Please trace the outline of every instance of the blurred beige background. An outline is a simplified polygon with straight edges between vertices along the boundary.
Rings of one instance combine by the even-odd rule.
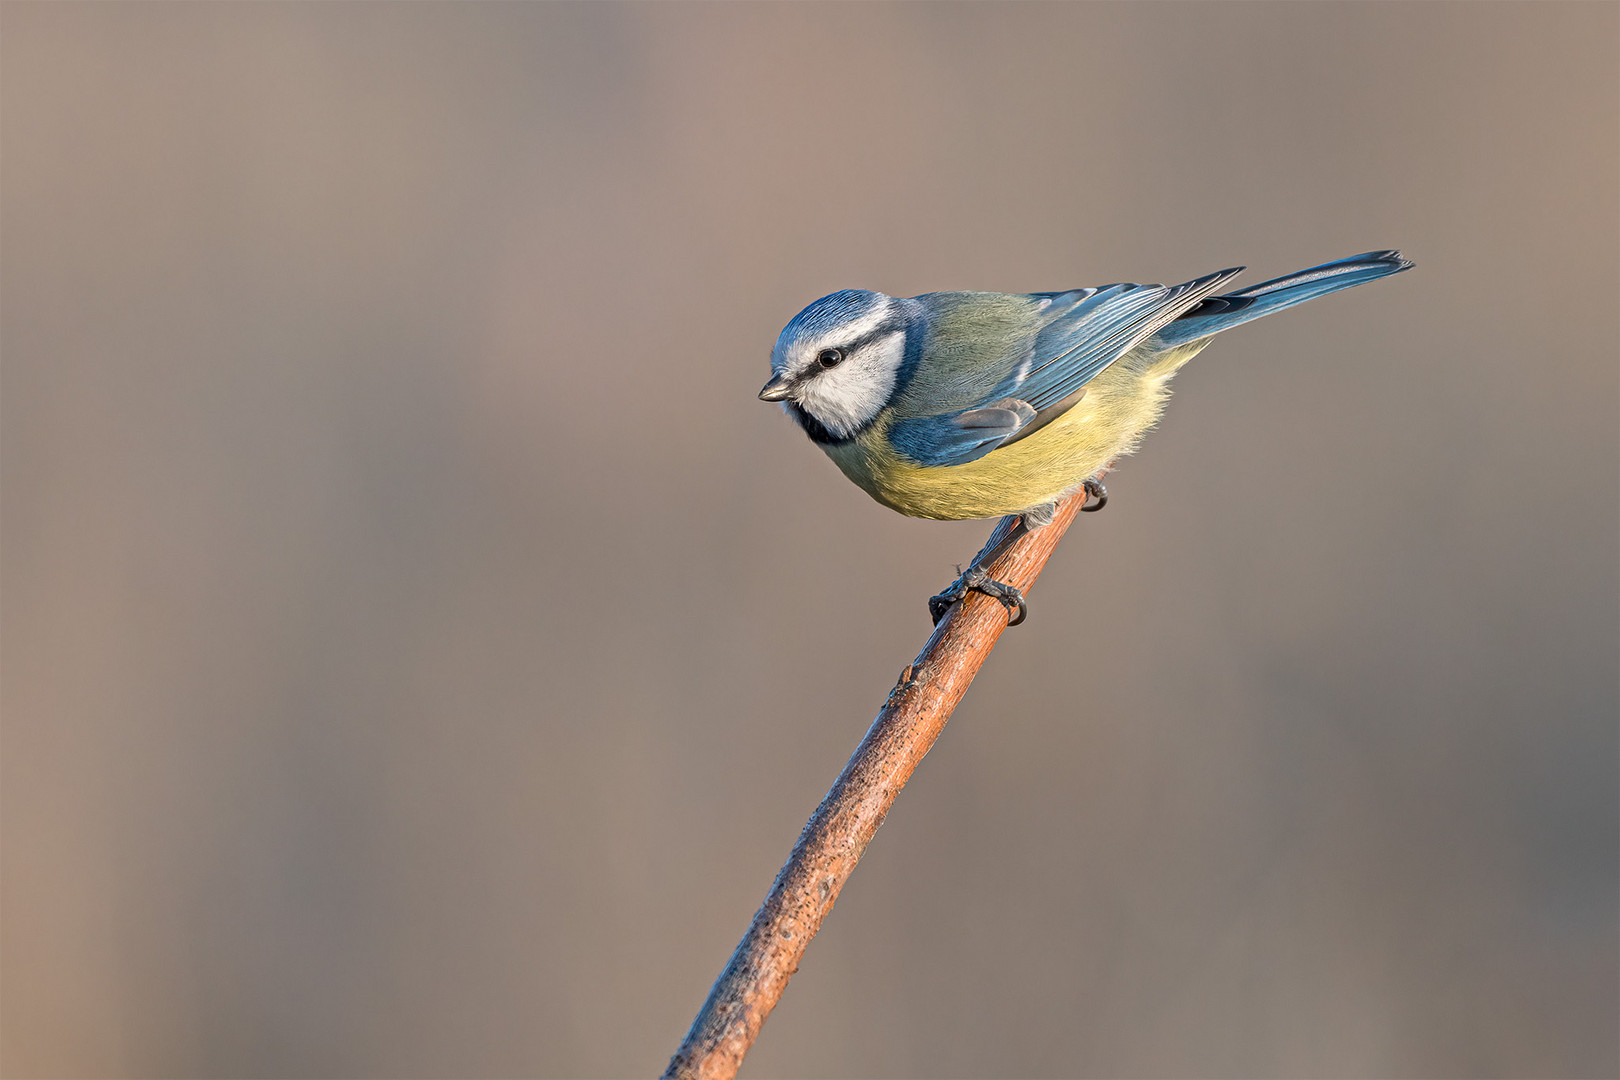
[[[1111,479],[1108,512],[1081,521],[880,835],[753,1051],[748,1076],[1613,1076],[1617,1072],[1617,651],[1620,647],[1617,403],[1617,9],[1613,4],[832,6],[8,5],[3,8],[3,913],[0,1068],[11,1077],[634,1076],[661,1070],[806,818],[928,630],[925,604],[990,527],[903,520],[853,488],[757,391],[776,330],[805,303],[835,288],[1028,290],[1185,278],[1246,262],[1254,281],[1374,247],[1401,246],[1419,268],[1231,333],[1185,370],[1163,427]]]

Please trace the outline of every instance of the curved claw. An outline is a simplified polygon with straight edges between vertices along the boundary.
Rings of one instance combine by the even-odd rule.
[[[1108,499],[1107,490],[1100,481],[1087,479],[1082,486],[1088,498],[1094,498],[1096,502],[1081,506],[1081,512],[1094,512],[1102,510],[1106,506]]]

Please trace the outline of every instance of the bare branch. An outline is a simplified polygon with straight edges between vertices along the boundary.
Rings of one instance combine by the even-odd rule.
[[[902,787],[929,750],[1007,624],[1008,612],[997,600],[973,591],[944,617],[913,664],[909,665],[852,757],[803,830],[789,858],[665,1072],[664,1078],[729,1080],[736,1072],[804,953]],[[1086,498],[1082,494],[1065,499],[1051,523],[1022,537],[988,569],[992,577],[1028,591]],[[1004,519],[985,546],[990,551],[1018,523],[1016,516]]]

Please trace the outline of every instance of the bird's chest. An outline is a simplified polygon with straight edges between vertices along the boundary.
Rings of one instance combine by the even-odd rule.
[[[886,411],[856,437],[839,442],[823,443],[821,447],[847,477],[870,494],[882,501],[881,491],[885,480],[892,478],[896,471],[907,467],[909,463],[902,460],[889,443],[888,433],[893,421],[893,415]]]

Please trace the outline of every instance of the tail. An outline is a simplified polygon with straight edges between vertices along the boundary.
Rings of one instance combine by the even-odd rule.
[[[1173,348],[1207,337],[1332,292],[1406,270],[1414,266],[1393,249],[1362,254],[1268,281],[1237,292],[1207,298],[1157,332],[1152,340],[1157,347]]]

